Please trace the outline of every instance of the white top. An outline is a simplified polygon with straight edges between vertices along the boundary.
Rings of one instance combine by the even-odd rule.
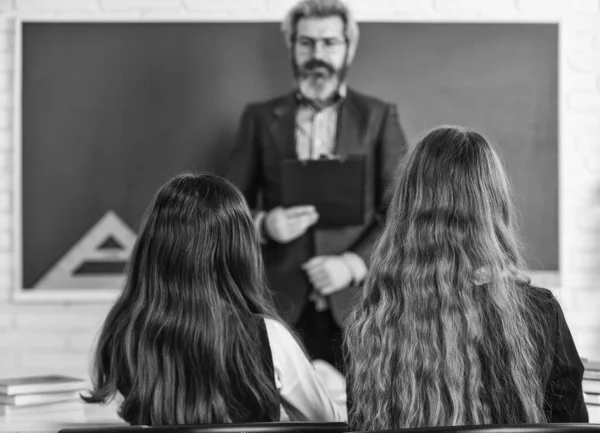
[[[275,383],[280,394],[283,408],[291,421],[332,422],[347,422],[347,411],[345,402],[338,399],[335,403],[330,393],[325,387],[312,363],[308,359],[302,349],[286,327],[278,321],[266,318],[265,322],[272,354],[275,373]],[[285,419],[284,414],[282,414],[282,421]]]

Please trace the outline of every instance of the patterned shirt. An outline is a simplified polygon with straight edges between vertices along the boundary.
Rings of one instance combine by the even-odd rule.
[[[341,86],[333,103],[324,107],[319,107],[307,100],[298,92],[296,96],[299,103],[296,114],[296,125],[295,129],[296,149],[297,158],[301,160],[314,159],[318,159],[322,156],[329,157],[335,155],[336,147],[336,136],[338,121],[338,113],[340,105],[346,95],[346,86]]]

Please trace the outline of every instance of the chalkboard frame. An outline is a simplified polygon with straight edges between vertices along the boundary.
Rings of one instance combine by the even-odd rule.
[[[23,258],[22,189],[22,110],[21,102],[22,90],[23,27],[27,23],[198,23],[245,23],[278,22],[280,18],[270,17],[259,19],[233,16],[225,18],[208,16],[185,18],[179,16],[155,18],[97,17],[70,15],[68,17],[35,15],[15,17],[14,61],[13,140],[12,205],[13,213],[12,225],[14,238],[12,253],[14,266],[13,299],[18,302],[37,303],[57,302],[90,303],[112,303],[121,292],[121,288],[109,289],[47,289],[43,290],[27,289],[23,287],[24,262]],[[559,35],[561,23],[560,18],[548,17],[535,17],[498,19],[478,18],[471,20],[445,18],[438,20],[417,20],[405,19],[392,16],[383,16],[362,21],[372,23],[399,23],[410,22],[467,24],[465,23],[530,24],[548,23],[558,25]],[[561,272],[564,268],[564,254],[561,248],[564,220],[560,217],[563,212],[560,208],[560,191],[564,190],[560,167],[559,168],[559,207],[557,211],[559,216],[559,271],[536,271],[530,273],[534,283],[556,290],[560,289],[561,279]],[[565,133],[561,115],[562,107],[561,100],[563,81],[559,74],[558,87],[559,107],[558,126],[559,134],[558,139],[559,155],[562,148],[561,140]],[[556,69],[561,68],[560,59]]]

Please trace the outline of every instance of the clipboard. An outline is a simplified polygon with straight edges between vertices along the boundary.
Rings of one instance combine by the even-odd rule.
[[[313,160],[302,160],[292,159],[284,160],[281,165],[282,193],[282,200],[285,207],[300,205],[314,205],[319,213],[319,219],[316,226],[322,228],[328,228],[364,224],[365,218],[365,175],[366,163],[364,155],[349,155],[345,157],[325,158]]]

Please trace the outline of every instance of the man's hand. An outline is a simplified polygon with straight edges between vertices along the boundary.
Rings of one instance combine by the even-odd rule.
[[[278,207],[271,210],[265,218],[264,224],[264,228],[269,238],[279,243],[288,243],[303,235],[307,230],[311,226],[317,222],[319,216],[314,206],[308,205],[306,206],[295,206],[287,208]]]
[[[353,275],[346,261],[343,256],[319,256],[315,257],[303,264],[302,268],[305,270],[313,287],[322,295],[329,295],[346,288],[350,285],[353,279]]]

